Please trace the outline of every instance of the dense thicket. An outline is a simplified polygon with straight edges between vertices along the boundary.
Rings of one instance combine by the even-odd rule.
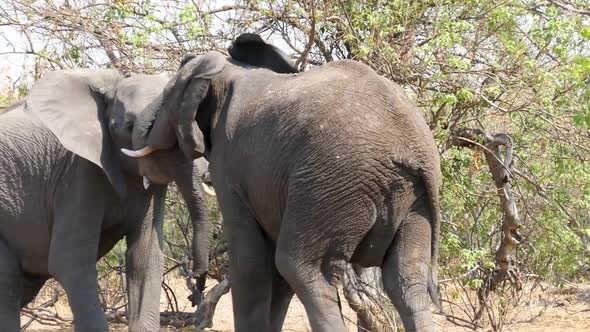
[[[30,57],[29,66],[23,69],[17,91],[3,91],[0,102],[5,103],[16,94],[26,94],[26,86],[48,70],[73,67],[115,67],[124,72],[157,72],[174,69],[184,53],[215,49],[224,50],[230,40],[244,31],[258,32],[290,54],[302,69],[343,58],[351,58],[367,63],[384,76],[403,86],[427,119],[439,144],[444,171],[442,252],[440,258],[441,280],[472,289],[480,289],[496,266],[496,249],[500,241],[503,214],[493,180],[481,149],[459,149],[455,143],[455,133],[462,128],[480,129],[487,133],[504,133],[513,137],[514,161],[510,179],[520,218],[522,239],[516,250],[517,277],[556,283],[589,278],[590,248],[590,71],[590,4],[584,0],[413,0],[222,1],[204,0],[182,1],[119,0],[111,1],[57,1],[39,2],[8,0],[0,4],[0,26],[18,31],[18,35],[5,33],[6,51]],[[182,230],[169,226],[172,243],[180,243]]]

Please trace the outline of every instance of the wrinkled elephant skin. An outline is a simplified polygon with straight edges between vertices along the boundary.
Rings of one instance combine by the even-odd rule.
[[[229,244],[229,263],[236,331],[280,331],[292,294],[296,293],[305,306],[313,331],[346,331],[340,310],[337,287],[347,263],[382,267],[384,287],[400,314],[406,331],[434,331],[430,307],[431,299],[437,304],[437,255],[439,227],[439,200],[440,168],[438,150],[430,129],[401,87],[381,77],[366,65],[350,60],[332,62],[302,73],[285,69],[285,57],[252,33],[239,36],[229,51],[231,59],[215,51],[185,58],[183,65],[165,88],[161,110],[138,121],[143,125],[156,119],[147,139],[134,140],[134,149],[149,147],[155,151],[177,147],[189,158],[206,157],[210,163],[211,177],[224,219],[224,232]]]
[[[168,182],[175,181],[189,209],[194,228],[195,273],[201,275],[206,272],[208,255],[208,222],[201,182],[202,172],[179,152],[159,151],[140,165],[120,152],[120,148],[130,148],[136,119],[143,110],[160,105],[162,91],[167,81],[167,77],[139,75],[124,78],[112,70],[69,70],[49,73],[35,84],[26,99],[12,106],[8,112],[0,116],[0,331],[19,331],[21,309],[33,299],[48,278],[53,277],[63,286],[74,315],[76,332],[108,331],[107,323],[98,299],[96,260],[106,254],[121,238],[127,238],[126,273],[129,299],[128,316],[130,331],[159,331],[159,299],[163,267],[162,242],[162,229],[164,202]],[[144,184],[143,176],[154,180]]]

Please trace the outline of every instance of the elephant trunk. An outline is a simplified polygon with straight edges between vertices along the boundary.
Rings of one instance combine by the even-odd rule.
[[[209,221],[202,181],[200,173],[195,161],[193,167],[188,170],[184,169],[180,178],[176,180],[178,188],[187,206],[191,220],[193,231],[192,247],[193,265],[193,273],[197,281],[198,291],[202,292],[204,289],[208,268],[211,225]]]
[[[160,112],[160,107],[153,107],[142,112],[140,120],[136,121],[136,125],[134,126],[132,135],[133,149],[128,149],[122,148],[121,152],[132,158],[143,158],[148,156],[159,150],[164,150],[173,148],[176,143],[176,138],[174,131],[171,112]],[[162,103],[163,95],[160,95],[156,103]]]
[[[167,185],[154,185],[151,189],[153,197],[148,215],[139,230],[130,234],[127,238],[126,266],[129,304],[128,309],[129,331],[158,331],[160,324],[160,313],[159,302],[163,271],[163,255],[162,248],[164,209]]]
[[[190,56],[182,61],[182,65],[163,90],[161,106],[158,110],[145,115],[137,132],[139,133],[143,131],[143,135],[136,135],[144,140],[144,144],[134,143],[134,147],[142,149],[146,147],[148,152],[164,149],[171,149],[176,143],[187,159],[193,160],[202,157],[206,152],[205,137],[197,121],[197,111],[209,94],[212,78],[223,70],[227,62],[226,56],[216,51],[212,51],[200,56]],[[146,156],[146,150],[131,151],[123,150],[128,156],[138,158]]]

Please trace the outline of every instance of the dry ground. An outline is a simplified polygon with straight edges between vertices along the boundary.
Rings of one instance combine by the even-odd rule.
[[[510,311],[507,316],[509,321],[504,326],[503,331],[523,332],[527,331],[590,331],[590,283],[586,284],[570,285],[560,289],[551,287],[534,293],[516,309]],[[227,293],[220,301],[215,315],[214,325],[211,331],[232,331],[233,321],[232,314],[231,293]],[[301,302],[294,298],[288,313],[283,331],[310,331],[306,315]],[[472,331],[469,329],[457,326],[446,320],[443,316],[437,315],[436,319],[438,330],[451,332]],[[34,323],[26,331],[38,332],[73,331],[72,327],[47,327]],[[346,319],[349,331],[356,331],[354,312],[344,303],[343,312]],[[68,317],[70,313],[65,303],[60,303],[55,307],[62,317]],[[110,330],[114,331],[127,331],[125,326],[114,324]],[[183,301],[180,310],[192,311],[189,304]],[[177,294],[180,299],[184,299],[187,294]],[[168,332],[177,330],[169,328],[161,330]],[[492,331],[489,327],[478,331]],[[29,318],[23,318],[23,322],[27,322]],[[181,331],[192,331],[192,329],[184,329]],[[167,305],[162,302],[163,309]],[[177,289],[184,289],[182,286]]]

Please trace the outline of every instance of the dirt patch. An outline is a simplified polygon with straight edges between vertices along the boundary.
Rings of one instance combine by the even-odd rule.
[[[524,332],[533,331],[590,331],[590,283],[573,285],[563,288],[546,286],[542,289],[530,291],[530,284],[524,288],[531,292],[522,298],[518,307],[510,309],[505,315],[502,331]],[[436,319],[439,330],[452,332],[473,331],[472,329],[460,327],[447,320],[442,316],[438,315]],[[477,331],[493,331],[490,327],[477,329]],[[467,317],[463,314],[462,318]]]
[[[586,284],[572,285],[561,289],[553,288],[548,288],[543,291],[533,293],[529,300],[525,301],[516,310],[512,310],[502,330],[518,332],[533,331],[590,331],[590,283]],[[304,308],[300,301],[295,297],[292,302],[282,331],[300,332],[311,331]],[[222,297],[218,305],[214,319],[214,325],[211,331],[222,332],[233,330],[233,311],[230,293]],[[435,315],[437,330],[454,332],[473,331],[468,328],[458,326],[446,320],[445,316]],[[355,313],[343,302],[343,313],[349,331],[357,331],[355,322],[356,318]],[[73,327],[49,327],[34,323],[26,330],[36,332],[73,331]],[[178,291],[179,310],[189,312],[194,310],[185,299],[189,291]],[[64,300],[60,300],[52,310],[57,310],[61,317],[72,317]],[[119,324],[113,324],[110,331],[127,331],[126,326]],[[166,310],[167,304],[163,296],[162,303],[162,310]],[[180,331],[172,328],[164,328],[160,331]],[[185,289],[179,280],[179,285],[175,289]],[[191,327],[179,330],[181,331],[193,331]],[[491,331],[490,327],[477,330],[480,331]],[[21,321],[26,322],[30,319],[23,317]]]

